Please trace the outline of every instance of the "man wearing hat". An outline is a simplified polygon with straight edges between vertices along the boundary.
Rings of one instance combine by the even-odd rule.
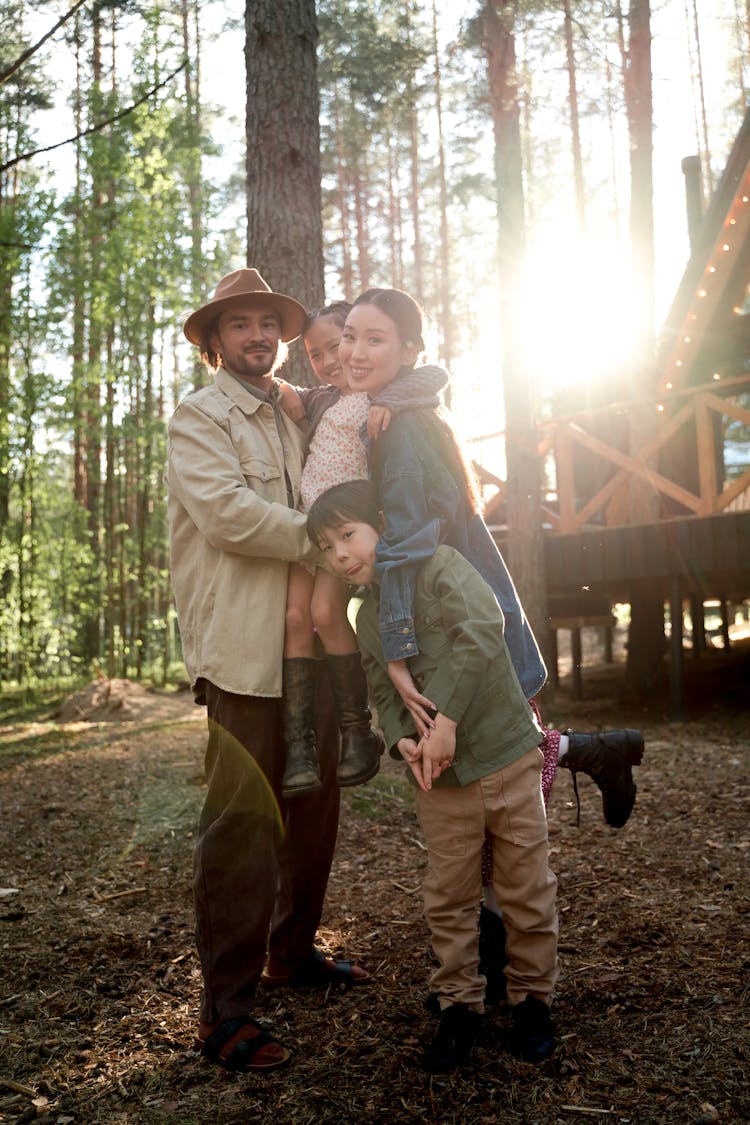
[[[306,517],[296,510],[304,451],[302,434],[281,410],[273,373],[286,359],[286,345],[301,333],[306,310],[291,297],[272,291],[255,269],[239,269],[221,279],[212,298],[185,321],[185,335],[215,374],[213,383],[183,398],[170,421],[167,470],[171,571],[185,661],[196,702],[207,705],[209,733],[206,760],[207,791],[193,860],[197,939],[204,983],[197,1044],[207,1058],[233,1070],[272,1070],[287,1063],[290,1052],[249,1017],[256,986],[331,984],[346,987],[369,979],[361,967],[331,960],[314,948],[336,837],[339,799],[336,778],[338,731],[321,683],[318,732],[323,786],[319,792],[298,798],[285,809],[280,797],[285,755],[281,732],[282,665],[288,563],[316,557],[305,530]]]

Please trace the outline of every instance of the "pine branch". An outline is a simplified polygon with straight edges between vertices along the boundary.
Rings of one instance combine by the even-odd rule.
[[[30,57],[72,16],[73,16],[87,0],[79,0],[65,15],[61,17],[53,27],[40,39],[19,56],[7,69],[0,74],[0,85],[4,82],[16,72],[23,64]]]
[[[114,115],[86,129],[63,141],[23,153],[0,165],[0,175],[18,163],[40,154],[49,152],[88,136],[118,121],[127,116],[165,86],[187,66],[187,59],[164,79],[148,91],[140,98],[130,106]]]

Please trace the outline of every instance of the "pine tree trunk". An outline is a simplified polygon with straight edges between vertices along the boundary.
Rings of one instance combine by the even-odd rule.
[[[453,336],[452,319],[454,303],[453,299],[451,271],[445,148],[443,130],[442,99],[442,80],[439,53],[437,15],[436,2],[433,0],[432,9],[433,25],[433,42],[438,149],[440,223],[440,282],[439,286],[441,313],[442,358],[449,370],[452,366],[453,352]]]
[[[84,504],[86,509],[92,556],[92,567],[90,588],[91,600],[88,620],[84,623],[85,639],[85,658],[91,663],[100,657],[102,629],[101,566],[101,461],[102,451],[101,428],[101,391],[98,376],[103,359],[104,339],[100,302],[92,299],[89,310],[87,358],[87,370],[84,376],[81,405],[84,427],[81,437],[81,455],[85,473],[85,487]],[[92,231],[90,239],[89,281],[90,291],[95,292],[102,281],[101,252],[102,248],[101,217],[104,195],[101,171],[92,161],[91,203]],[[101,40],[101,12],[95,5],[93,12],[92,77],[96,106],[102,83]]]
[[[191,245],[190,250],[190,293],[192,306],[197,307],[202,301],[210,284],[206,274],[203,247],[203,196],[202,165],[200,147],[197,141],[202,129],[200,92],[200,44],[197,0],[190,7],[188,0],[181,0],[182,35],[184,56],[187,63],[184,73],[184,87],[187,114],[195,142],[189,145],[186,172],[189,205]],[[198,356],[193,357],[193,385],[197,390],[205,381],[205,368]],[[194,29],[195,53],[192,52],[190,31],[191,15]]]
[[[641,392],[650,393],[651,370],[650,363],[653,353],[654,325],[654,230],[653,207],[653,125],[650,8],[650,0],[631,0],[629,15],[629,40],[624,61],[624,88],[630,144],[631,197],[630,210],[630,226],[633,266],[639,301],[635,329],[639,356],[644,362],[640,363]]]
[[[390,251],[390,265],[391,287],[402,288],[399,282],[398,259],[399,261],[397,207],[398,193],[395,174],[394,147],[393,135],[389,124],[387,139],[387,161],[388,223],[389,227],[388,240]]]
[[[369,260],[368,225],[367,174],[362,175],[359,159],[355,166],[353,183],[355,206],[356,238],[360,288],[363,290],[368,288],[370,284],[370,267]],[[361,159],[365,161],[365,153]]]
[[[633,333],[637,346],[635,370],[637,374],[636,394],[648,396],[653,392],[652,381],[654,339],[653,128],[650,11],[649,0],[631,0],[628,21],[628,44],[624,56],[624,87],[630,143],[631,192],[630,227],[634,276],[639,298],[638,319]],[[626,687],[633,699],[646,700],[664,679],[664,606],[662,596],[645,582],[633,586],[626,670]],[[643,481],[631,481],[629,487],[629,520],[631,524],[652,522],[659,518],[659,494]],[[630,451],[634,454],[651,439],[656,427],[656,413],[648,406],[630,410]]]
[[[516,308],[525,251],[525,234],[519,103],[516,69],[513,5],[509,0],[485,0],[483,11],[484,43],[488,66],[490,101],[494,132],[499,238],[499,268],[501,291],[501,320],[504,340],[503,377],[506,425],[508,540],[508,563],[527,616],[543,650],[549,649],[549,638],[541,498],[541,476],[536,444],[535,410],[536,405],[533,379],[523,360],[523,342]]]
[[[579,122],[579,113],[571,6],[570,0],[563,0],[565,36],[569,94],[571,134],[577,214],[580,235],[584,237],[586,228],[585,197],[583,167]]]
[[[248,264],[257,268],[273,289],[289,294],[308,308],[322,304],[324,299],[319,113],[316,62],[317,26],[314,0],[247,0],[245,11],[247,181]],[[285,377],[300,382],[311,382],[311,374],[299,347],[285,368]]]
[[[340,115],[338,86],[334,85],[333,97],[334,124],[336,143],[336,156],[338,199],[340,215],[342,264],[341,273],[344,300],[352,301],[355,296],[351,252],[347,182],[347,170]]]
[[[411,179],[409,200],[413,234],[413,285],[415,298],[421,303],[424,299],[424,280],[423,253],[419,207],[420,191],[419,124],[415,100],[415,96],[410,83],[408,95],[412,101],[412,106],[410,114],[410,175]]]

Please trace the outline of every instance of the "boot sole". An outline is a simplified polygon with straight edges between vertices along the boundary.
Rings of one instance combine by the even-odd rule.
[[[282,786],[282,795],[284,799],[292,799],[297,796],[309,795],[320,792],[322,788],[322,784],[319,780],[316,784],[305,783],[299,786]]]
[[[378,761],[373,768],[356,776],[342,779],[337,775],[337,783],[341,788],[352,787],[363,784],[370,780],[379,772],[380,766],[380,761]]]

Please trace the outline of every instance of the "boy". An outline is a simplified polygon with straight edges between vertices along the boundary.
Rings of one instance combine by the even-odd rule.
[[[492,835],[495,891],[507,929],[507,996],[512,1008],[514,1049],[525,1061],[540,1062],[555,1050],[549,1005],[557,973],[556,879],[549,869],[546,819],[540,786],[542,755],[538,747],[542,737],[512,667],[504,639],[502,614],[492,591],[472,566],[453,548],[441,545],[419,574],[413,620],[419,651],[408,663],[416,686],[434,707],[434,725],[427,738],[418,740],[411,717],[389,677],[379,635],[376,549],[383,525],[372,483],[354,480],[323,492],[308,513],[308,531],[334,572],[352,585],[370,587],[357,618],[357,638],[373,700],[392,756],[403,757],[417,785],[416,810],[429,855],[424,888],[425,912],[438,965],[430,983],[440,1000],[441,1024],[422,1062],[430,1072],[452,1071],[467,1058],[476,1037],[484,1008],[485,979],[478,972],[477,914],[481,893],[480,856],[486,827]]]

